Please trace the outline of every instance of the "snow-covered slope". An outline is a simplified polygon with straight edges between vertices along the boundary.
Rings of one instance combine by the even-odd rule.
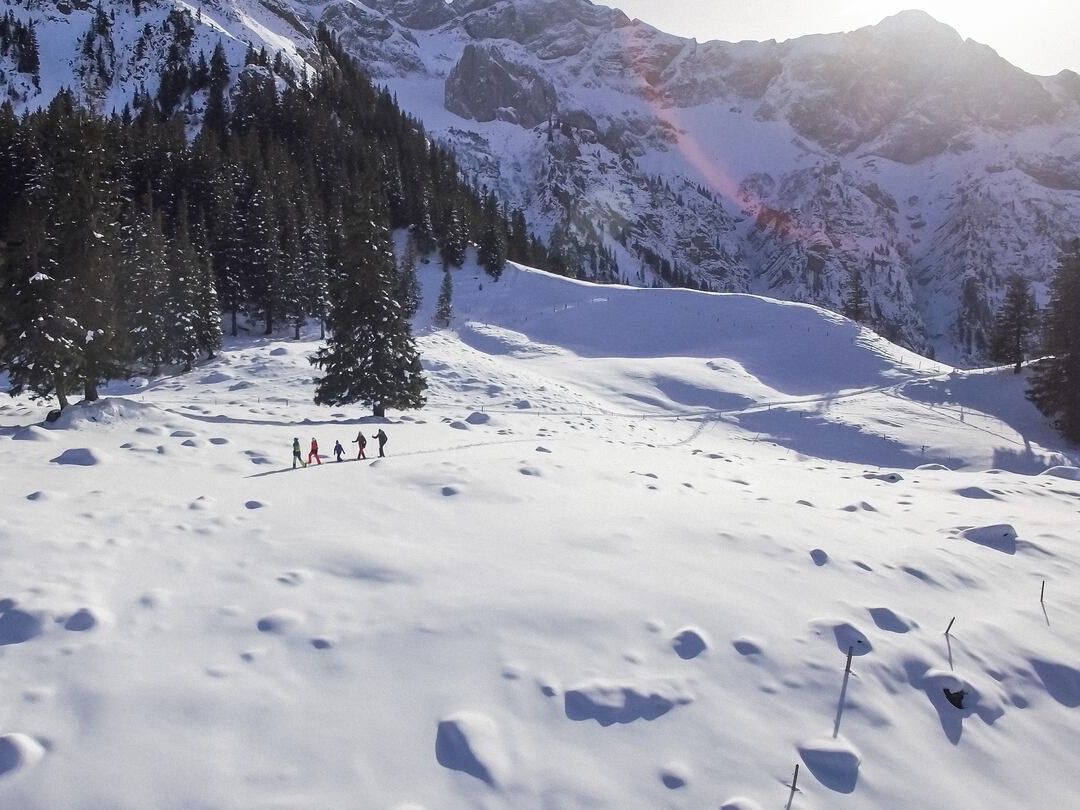
[[[876,329],[912,348],[961,364],[983,358],[987,330],[1010,273],[1030,276],[1040,297],[1063,244],[1080,230],[1080,79],[1068,70],[1054,77],[1031,76],[920,12],[905,12],[858,31],[777,42],[702,43],[669,35],[588,0],[396,0],[307,2],[227,0],[193,6],[161,0],[140,3],[137,18],[128,3],[102,3],[112,31],[84,46],[96,12],[88,5],[23,0],[12,8],[19,19],[36,19],[42,48],[40,90],[7,59],[3,79],[18,108],[41,103],[61,86],[75,86],[104,111],[121,108],[143,84],[152,95],[179,28],[191,25],[179,48],[194,62],[222,40],[235,67],[250,42],[302,65],[320,21],[435,135],[454,147],[470,177],[526,211],[532,226],[578,260],[601,242],[614,253],[619,270],[582,266],[585,274],[642,285],[658,280],[840,307],[852,268],[862,269]],[[190,115],[197,122],[203,99],[196,94]]]
[[[473,268],[456,273],[452,329],[429,326],[441,272],[427,265],[417,329],[431,388],[428,408],[383,420],[311,405],[313,342],[245,337],[190,375],[112,385],[101,404],[70,408],[54,426],[40,424],[45,409],[19,398],[0,407],[0,807],[37,808],[583,808],[1069,807],[1072,745],[1080,728],[1078,553],[1070,533],[1080,501],[1076,449],[1057,445],[1010,372],[961,372],[923,360],[817,308],[747,296],[599,287],[511,267],[497,284]],[[383,460],[333,462],[331,447],[382,427],[390,437]],[[323,465],[290,469],[291,439],[319,438]],[[965,693],[956,709],[944,691]]]

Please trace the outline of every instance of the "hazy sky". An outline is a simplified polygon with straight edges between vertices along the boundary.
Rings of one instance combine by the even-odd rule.
[[[701,41],[720,39],[729,41],[774,39],[781,41],[806,34],[854,30],[909,8],[920,8],[958,31],[963,36],[990,46],[1004,58],[1025,71],[1050,76],[1065,68],[1080,72],[1080,2],[1076,0],[1013,0],[1006,2],[959,0],[917,0],[907,3],[882,0],[708,0],[595,0],[598,4],[613,6],[662,30]]]

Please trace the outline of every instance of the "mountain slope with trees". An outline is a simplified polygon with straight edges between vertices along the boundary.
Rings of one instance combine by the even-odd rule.
[[[199,356],[211,356],[221,343],[219,311],[225,309],[229,331],[236,336],[240,314],[260,319],[267,335],[286,325],[296,334],[308,318],[328,321],[331,341],[317,362],[333,370],[331,358],[349,344],[347,334],[374,329],[367,340],[382,360],[362,372],[370,381],[356,390],[329,372],[316,396],[329,404],[362,401],[376,409],[422,405],[422,380],[401,301],[414,298],[407,268],[396,267],[389,232],[407,228],[416,251],[439,251],[448,265],[461,265],[468,242],[479,244],[489,271],[496,279],[512,247],[515,260],[544,264],[547,254],[538,240],[511,231],[518,226],[489,194],[467,185],[449,151],[430,142],[420,124],[399,111],[389,94],[374,87],[325,28],[320,30],[319,71],[298,74],[287,61],[250,50],[227,101],[225,50],[214,49],[204,80],[212,113],[193,138],[174,101],[204,81],[190,77],[107,118],[81,105],[73,93],[62,90],[47,107],[17,119],[10,103],[0,108],[0,128],[8,159],[0,183],[0,242],[4,245],[0,292],[0,361],[9,370],[12,390],[57,396],[62,408],[76,387],[91,401],[100,382],[144,371],[156,375],[164,364],[189,368]],[[382,291],[358,310],[355,289]]]

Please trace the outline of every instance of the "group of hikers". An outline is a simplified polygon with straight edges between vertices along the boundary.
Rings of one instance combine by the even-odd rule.
[[[306,461],[302,458],[301,447],[298,437],[294,437],[292,446],[293,460],[292,468],[296,468],[298,463],[302,468],[307,466],[314,460],[316,464],[321,465],[321,461],[317,439],[313,437],[311,441],[309,453]],[[365,449],[367,444],[367,438],[361,430],[352,442],[358,444],[358,451],[357,460],[366,459]],[[384,447],[388,438],[384,431],[380,428],[373,438],[377,440],[380,459],[385,456]],[[337,461],[341,462],[345,451],[339,440],[335,442],[333,452]]]

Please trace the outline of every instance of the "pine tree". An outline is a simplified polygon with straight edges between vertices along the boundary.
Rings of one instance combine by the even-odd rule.
[[[482,217],[483,226],[479,244],[478,259],[492,277],[498,279],[504,269],[507,257],[507,241],[506,226],[493,193],[489,193],[486,197],[484,203]]]
[[[416,248],[411,232],[406,238],[402,260],[398,269],[395,291],[395,298],[402,307],[405,318],[412,319],[419,308],[421,292],[416,273]]]
[[[204,248],[197,251],[198,266],[195,276],[196,305],[194,325],[197,350],[207,352],[207,359],[213,359],[222,344],[221,315],[220,306],[215,283],[215,276],[211,259]],[[204,217],[200,213],[196,215],[192,241],[196,244],[205,246],[208,242],[205,233]]]
[[[444,273],[436,308],[435,319],[438,324],[444,327],[449,326],[452,318],[452,304],[453,288],[451,276],[448,268],[444,268]]]
[[[842,315],[857,323],[864,323],[868,318],[868,303],[861,268],[857,264],[850,266],[844,293],[844,298],[842,306]]]
[[[41,157],[13,216],[16,220],[8,281],[14,301],[7,301],[3,318],[4,358],[12,393],[28,390],[41,398],[56,394],[62,409],[67,403],[67,395],[81,384],[85,401],[97,400],[100,381],[127,376],[126,331],[116,309],[117,243],[115,205],[110,196],[103,130],[100,121],[75,107],[70,93],[63,92],[27,126],[34,127]]]
[[[455,207],[451,206],[447,211],[442,226],[442,232],[440,238],[440,255],[443,261],[444,267],[461,267],[464,262],[468,243],[465,229],[460,213]]]
[[[1030,349],[1037,325],[1037,309],[1029,280],[1015,273],[1008,279],[1006,292],[1002,305],[996,314],[991,338],[990,355],[995,362],[1013,364],[1015,373],[1020,374],[1024,360]]]
[[[199,310],[199,278],[201,271],[199,260],[190,240],[186,198],[180,200],[175,231],[169,243],[168,258],[169,281],[165,307],[167,314],[167,356],[170,361],[181,364],[184,371],[190,371],[200,351],[198,330]]]
[[[1047,356],[1033,364],[1030,385],[1026,396],[1047,416],[1055,420],[1063,435],[1071,441],[1080,442],[1080,320],[1077,316],[1077,307],[1080,300],[1080,240],[1074,240],[1062,260],[1050,285],[1050,300],[1046,311],[1043,344]]]
[[[533,257],[530,250],[529,235],[524,213],[521,209],[515,209],[511,215],[507,247],[507,255],[510,260],[528,265],[532,264]]]
[[[159,211],[151,212],[150,194],[147,190],[139,204],[131,213],[124,229],[123,248],[124,285],[128,292],[124,300],[133,354],[136,359],[149,364],[150,376],[158,376],[161,365],[168,360],[168,263],[167,249]]]
[[[391,293],[395,268],[387,229],[370,222],[371,209],[353,196],[345,205],[343,264],[337,279],[328,318],[330,333],[327,343],[310,360],[325,373],[316,384],[315,404],[342,405],[358,402],[371,408],[375,416],[383,416],[386,408],[405,409],[423,407],[426,385],[408,321]]]

